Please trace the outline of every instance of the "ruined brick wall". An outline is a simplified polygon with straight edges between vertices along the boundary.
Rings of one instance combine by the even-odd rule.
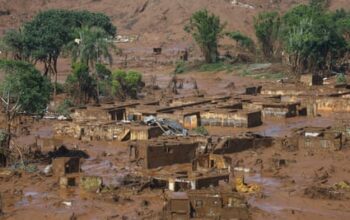
[[[199,189],[208,188],[212,186],[214,187],[218,186],[220,181],[224,181],[228,182],[229,180],[229,174],[225,175],[221,175],[209,177],[206,177],[200,178],[196,180],[196,189]]]
[[[218,143],[213,152],[215,154],[226,154],[240,152],[248,149],[255,148],[269,147],[274,145],[274,139],[270,137],[254,138],[248,137],[246,138],[228,138],[224,139]]]
[[[198,145],[197,143],[177,143],[179,144],[173,143],[175,144],[170,144],[154,146],[143,146],[144,150],[139,151],[140,154],[139,157],[144,159],[143,167],[149,169],[176,164],[190,163],[195,158],[196,152]]]
[[[112,121],[111,116],[108,111],[104,110],[100,108],[96,108],[88,109],[90,108],[86,109],[75,109],[73,113],[70,114],[70,116],[74,122],[96,121],[103,122]]]
[[[201,125],[204,126],[213,126],[234,127],[248,127],[248,121],[249,115],[247,114],[242,114],[235,112],[236,113],[229,112],[225,113],[205,112],[201,114]]]
[[[317,110],[320,111],[339,112],[350,112],[350,98],[336,97],[317,97],[316,100]]]
[[[342,138],[319,137],[299,137],[299,141],[298,142],[299,148],[309,149],[314,151],[327,150],[340,150],[342,147]]]
[[[248,118],[247,127],[249,128],[258,126],[262,125],[263,121],[262,123],[262,113],[259,111],[255,112],[248,113]]]

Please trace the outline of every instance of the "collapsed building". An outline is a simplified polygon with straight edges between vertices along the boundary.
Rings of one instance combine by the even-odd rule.
[[[161,215],[161,219],[165,220],[176,219],[221,219],[225,220],[234,219],[251,219],[248,210],[248,206],[243,197],[241,197],[238,193],[234,192],[223,192],[212,190],[192,190],[187,192],[174,192],[169,194],[167,198],[167,202],[163,209]]]
[[[218,143],[215,147],[213,151],[213,153],[218,154],[227,154],[239,152],[250,149],[255,149],[259,148],[270,147],[274,145],[275,143],[274,138],[260,135],[248,132],[248,133],[241,134],[236,136],[237,137],[226,137],[220,138],[219,142]]]
[[[200,146],[200,143],[196,141],[192,138],[180,137],[175,137],[173,138],[168,138],[146,141],[133,142],[129,144],[130,156],[130,160],[135,161],[141,166],[146,169],[150,169],[165,166],[169,166],[174,164],[191,163],[194,158],[195,158],[197,150]]]
[[[164,167],[160,170],[156,169],[145,170],[143,175],[150,177],[154,186],[160,188],[167,189],[171,191],[183,191],[190,190],[203,189],[213,187],[217,187],[221,181],[229,182],[231,173],[231,164],[232,162],[230,158],[220,155],[208,154],[204,154],[196,157],[191,163],[181,164],[175,164],[171,166]]]
[[[80,157],[59,157],[52,160],[52,172],[54,177],[57,178],[61,189],[65,189],[74,187],[78,187],[83,190],[87,192],[96,192],[100,190],[103,186],[103,178],[96,176],[90,176],[84,175],[81,168],[82,160]]]
[[[342,132],[333,129],[329,127],[328,128],[312,127],[306,127],[304,128],[298,129],[294,131],[295,133],[295,137],[297,138],[298,142],[298,146],[299,148],[308,149],[321,149],[336,150],[340,150],[342,149],[344,140],[343,139]]]
[[[79,184],[81,173],[81,159],[77,157],[61,157],[53,159],[52,164],[52,168],[53,174],[57,179],[58,177],[59,184],[61,188],[65,188],[72,187],[80,185]]]

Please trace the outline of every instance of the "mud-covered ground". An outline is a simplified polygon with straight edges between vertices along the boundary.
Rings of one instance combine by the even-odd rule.
[[[83,192],[78,189],[62,190],[59,186],[56,178],[44,176],[41,172],[48,164],[47,160],[35,163],[39,171],[31,172],[16,171],[11,177],[0,178],[0,191],[2,198],[4,215],[0,219],[150,219],[154,219],[165,203],[163,190],[147,189],[139,192],[135,189],[122,187],[122,180],[129,174],[133,175],[142,172],[136,165],[128,160],[128,149],[126,143],[116,142],[81,142],[75,139],[65,138],[64,142],[67,147],[79,149],[87,153],[91,158],[84,160],[82,169],[85,174],[101,176],[110,189],[99,193],[89,193]],[[236,167],[250,168],[250,173],[243,173],[235,172],[234,175],[244,175],[247,183],[256,183],[262,186],[262,192],[251,195],[245,195],[250,206],[250,211],[253,219],[350,219],[350,202],[349,194],[345,193],[338,196],[328,195],[327,191],[319,193],[312,191],[318,187],[328,188],[342,181],[350,181],[350,149],[346,146],[340,151],[308,151],[304,149],[299,149],[291,151],[284,150],[276,146],[264,149],[249,150],[229,155],[233,160]],[[208,128],[211,135],[231,135],[246,131],[252,131],[265,135],[279,137],[290,135],[292,129],[307,126],[331,126],[337,124],[342,119],[350,118],[348,114],[334,114],[324,113],[317,117],[298,117],[289,119],[273,120],[264,121],[262,126],[252,129],[218,128],[214,127]],[[203,73],[194,72],[179,76],[186,79],[195,78],[197,82],[199,89],[210,95],[227,93],[227,83],[235,82],[235,88],[233,92],[239,92],[244,86],[268,83],[277,83],[272,81],[266,82],[240,77],[235,74],[229,74],[225,72],[211,73]],[[56,121],[43,120],[32,124],[29,136],[17,137],[16,143],[27,145],[35,141],[35,136],[49,137],[53,135],[53,126]],[[150,75],[157,74],[157,84],[164,88],[170,79],[170,70],[164,67],[152,69],[144,69],[146,83],[149,83]],[[193,91],[190,86],[185,86],[179,95],[191,95]],[[283,159],[286,163],[277,167],[271,162],[273,158]],[[234,187],[233,181],[220,187]]]

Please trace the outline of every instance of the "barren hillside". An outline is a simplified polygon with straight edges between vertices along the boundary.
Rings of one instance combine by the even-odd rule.
[[[77,9],[83,9],[93,11],[102,12],[110,16],[117,27],[119,34],[136,34],[140,35],[140,43],[148,45],[153,44],[159,44],[173,42],[179,43],[187,40],[188,36],[183,30],[184,25],[192,13],[198,9],[207,8],[211,11],[220,16],[223,21],[227,22],[227,29],[239,30],[247,34],[252,34],[252,29],[253,17],[262,10],[273,10],[284,11],[294,5],[308,1],[306,0],[128,0],[59,0],[0,0],[0,33],[9,28],[16,28],[22,23],[29,19],[39,11],[54,8]],[[347,0],[332,0],[330,8],[334,9],[342,7],[350,9],[350,5]]]

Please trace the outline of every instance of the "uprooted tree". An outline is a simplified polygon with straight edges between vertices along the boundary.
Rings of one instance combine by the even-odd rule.
[[[225,25],[226,24],[222,24],[219,17],[213,14],[211,14],[206,10],[201,10],[196,12],[191,16],[189,24],[185,26],[185,31],[192,34],[193,38],[199,46],[204,56],[207,63],[213,63],[217,62],[218,58],[218,39],[222,36]]]
[[[6,128],[5,132],[1,134],[1,146],[0,154],[2,151],[6,155],[9,151],[12,133],[13,121],[20,113],[42,115],[45,111],[50,100],[51,85],[47,78],[42,76],[38,70],[31,64],[20,61],[4,60],[0,60],[0,73],[3,78],[0,84],[0,92],[1,110],[4,115],[6,123]]]

